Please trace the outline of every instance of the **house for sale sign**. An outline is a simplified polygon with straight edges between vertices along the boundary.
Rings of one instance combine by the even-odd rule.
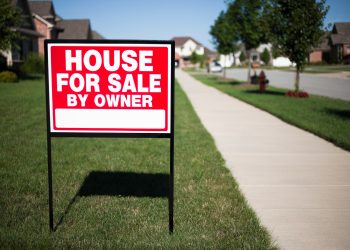
[[[172,127],[171,121],[172,103],[173,72],[172,57],[173,43],[169,41],[105,41],[100,42],[47,40],[45,44],[46,54],[46,71],[48,112],[50,133],[151,133],[170,134]]]

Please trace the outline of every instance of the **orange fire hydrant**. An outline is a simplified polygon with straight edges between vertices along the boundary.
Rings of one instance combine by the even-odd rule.
[[[266,77],[266,76],[263,70],[262,70],[259,75],[259,85],[260,91],[261,93],[265,92],[266,88],[266,86],[269,82],[268,78],[267,80]]]

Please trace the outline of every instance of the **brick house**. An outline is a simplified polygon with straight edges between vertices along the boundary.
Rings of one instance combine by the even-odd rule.
[[[61,20],[61,18],[57,16],[52,1],[30,1],[29,3],[33,18],[37,31],[44,36],[38,39],[38,49],[39,55],[44,55],[44,39],[57,39],[59,31],[60,33],[63,30],[56,26],[57,21]]]
[[[44,40],[47,39],[104,39],[104,37],[97,32],[91,30],[90,19],[69,19],[67,20],[63,19],[56,14],[54,6],[51,0],[33,0],[29,2],[34,22],[39,33],[43,34],[43,37],[38,39],[38,51],[40,55],[44,56]]]
[[[4,61],[4,65],[0,67],[11,67],[15,68],[26,58],[28,54],[32,52],[36,53],[38,50],[37,41],[42,35],[36,31],[36,28],[31,16],[31,12],[27,0],[11,0],[12,7],[13,6],[21,11],[22,22],[20,27],[13,27],[14,32],[20,33],[21,37],[17,42],[17,46],[15,46],[10,50],[4,51],[0,51],[0,56],[2,57],[1,61]]]
[[[334,23],[334,24],[330,37],[330,43],[331,49],[330,53],[331,61],[337,63],[341,63],[345,57],[350,55],[350,22],[340,22],[338,23]]]
[[[309,54],[308,58],[308,62],[311,63],[325,62],[329,62],[330,60],[330,52],[331,48],[329,44],[329,33],[327,33],[322,36],[320,44],[315,48],[313,48]]]

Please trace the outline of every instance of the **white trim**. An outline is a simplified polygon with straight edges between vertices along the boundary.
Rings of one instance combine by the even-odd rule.
[[[54,26],[54,25],[47,21],[45,19],[38,15],[34,13],[33,12],[33,17],[38,19],[40,21],[48,26],[48,28],[53,28]]]

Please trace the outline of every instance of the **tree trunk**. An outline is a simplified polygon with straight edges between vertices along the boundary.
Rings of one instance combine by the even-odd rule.
[[[300,74],[300,69],[297,65],[296,70],[295,85],[295,92],[297,92],[298,94],[299,90]]]
[[[250,50],[247,51],[248,65],[248,70],[247,83],[250,84],[251,82],[250,74],[251,72],[251,61],[250,54]]]

